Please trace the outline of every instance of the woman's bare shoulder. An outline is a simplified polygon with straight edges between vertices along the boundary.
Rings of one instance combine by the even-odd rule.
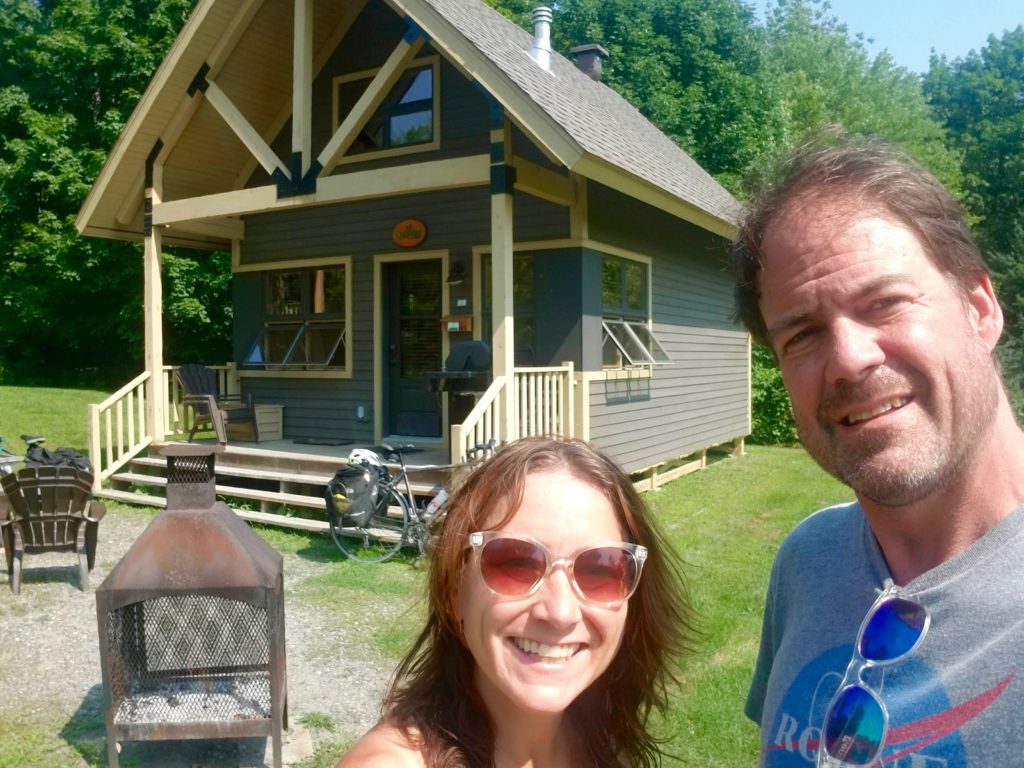
[[[409,739],[401,729],[389,723],[381,723],[365,734],[337,763],[336,768],[425,768],[424,760],[418,748],[410,743]]]

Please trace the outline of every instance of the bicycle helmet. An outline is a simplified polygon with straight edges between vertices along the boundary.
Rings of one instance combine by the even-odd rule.
[[[374,467],[379,469],[383,466],[380,457],[373,450],[357,448],[350,451],[348,458],[349,463],[362,465],[368,467]]]

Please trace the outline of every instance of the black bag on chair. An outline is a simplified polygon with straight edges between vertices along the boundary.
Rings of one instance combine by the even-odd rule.
[[[29,467],[48,466],[69,466],[79,470],[92,471],[91,462],[87,456],[72,448],[58,448],[51,452],[47,449],[38,445],[32,445],[26,453],[25,465]]]
[[[338,469],[328,484],[325,493],[327,513],[332,525],[337,525],[339,518],[343,527],[362,527],[366,525],[375,512],[378,493],[377,479],[368,468],[350,464]]]

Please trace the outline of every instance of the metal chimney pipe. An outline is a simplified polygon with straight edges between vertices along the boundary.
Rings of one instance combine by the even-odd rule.
[[[551,41],[550,43],[551,24],[553,16],[552,9],[545,6],[540,6],[531,11],[534,24],[534,43],[527,53],[537,62],[540,67],[546,71],[550,71]]]

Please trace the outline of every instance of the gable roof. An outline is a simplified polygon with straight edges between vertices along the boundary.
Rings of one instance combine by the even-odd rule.
[[[599,167],[603,164],[620,173],[631,175],[724,223],[733,224],[740,210],[737,201],[703,168],[613,89],[588,77],[575,64],[553,51],[549,71],[544,70],[526,53],[533,43],[533,36],[479,0],[392,0],[454,56],[463,55],[467,61],[458,62],[500,100],[505,107],[568,168],[607,184],[610,179]],[[453,43],[463,40],[476,50],[469,51]],[[515,88],[528,100],[526,104],[517,103]],[[549,130],[541,128],[547,121]]]
[[[161,138],[174,140],[164,151],[164,199],[194,197],[241,188],[254,166],[252,155],[205,99],[190,98],[188,88],[203,63],[211,65],[211,75],[244,113],[253,128],[270,141],[288,122],[291,106],[292,0],[200,0],[133,112],[78,214],[77,227],[84,234],[127,239],[141,239],[143,180],[147,158]],[[527,54],[534,37],[479,0],[386,0],[398,13],[406,15],[427,32],[434,48],[496,98],[519,128],[565,167],[724,236],[732,236],[740,205],[717,181],[611,88],[590,78],[569,61],[553,51],[547,72]],[[339,44],[366,0],[349,3],[321,2],[314,3],[314,74]],[[166,241],[198,247],[223,247],[228,238],[214,228],[202,234],[177,233]]]

